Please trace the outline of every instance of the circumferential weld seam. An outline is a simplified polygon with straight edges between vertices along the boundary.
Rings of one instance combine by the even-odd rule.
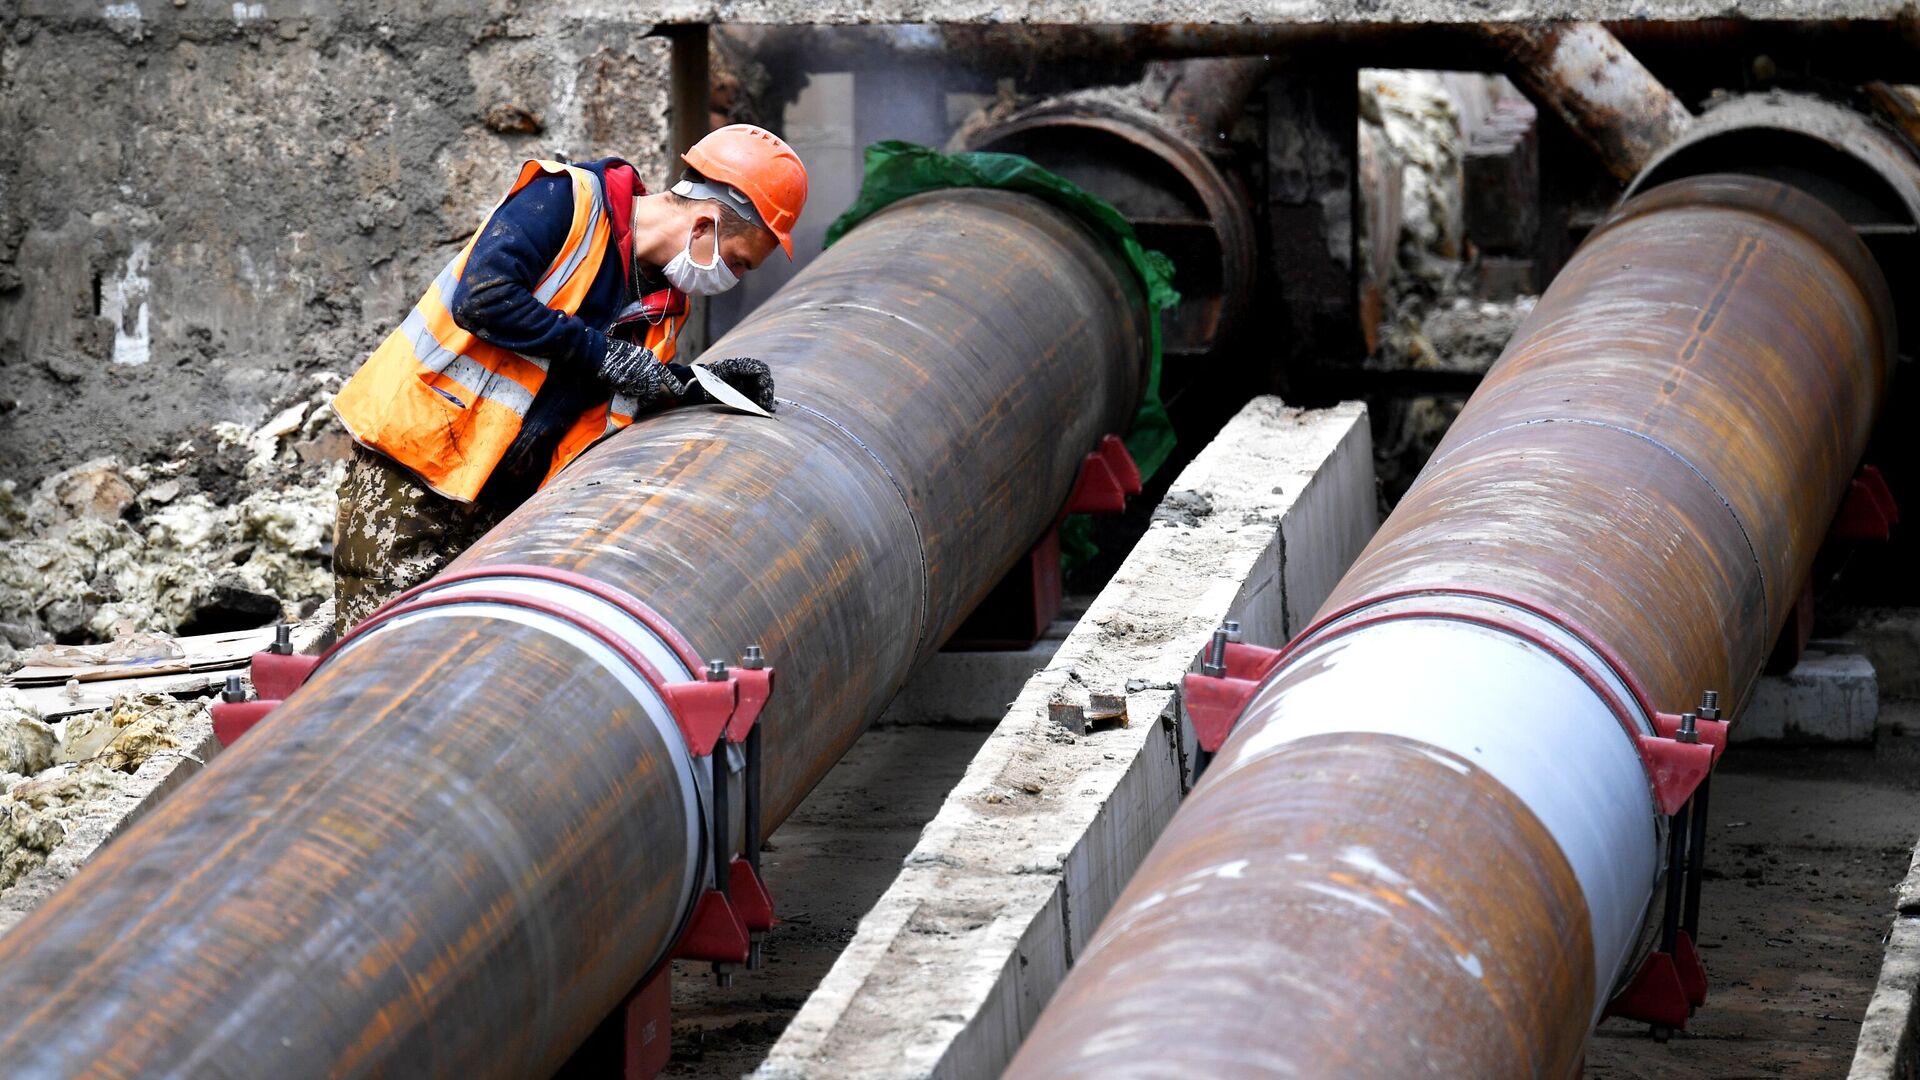
[[[1486,431],[1467,440],[1449,452],[1448,457],[1485,438],[1507,431],[1538,424],[1567,423],[1606,429],[1644,441],[1669,455],[1693,473],[1727,511],[1748,549],[1750,558],[1761,585],[1764,625],[1771,627],[1770,595],[1767,588],[1765,572],[1746,526],[1737,510],[1706,475],[1682,454],[1647,434],[1614,424],[1585,418],[1563,417],[1549,417],[1524,420]]]
[[[904,486],[877,453],[844,424],[816,409],[799,402],[783,398],[775,398],[779,404],[802,411],[823,421],[843,434],[864,452],[882,472],[896,490],[904,510],[914,530],[922,575],[922,617],[914,651],[916,655],[925,642],[930,622],[930,573],[923,532]]]

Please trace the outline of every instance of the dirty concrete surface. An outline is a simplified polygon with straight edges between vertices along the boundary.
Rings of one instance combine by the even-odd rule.
[[[673,1061],[664,1076],[703,1080],[738,1077],[755,1067],[850,940],[860,920],[898,874],[899,866],[991,730],[983,726],[887,726],[868,730],[771,839],[761,863],[782,923],[766,937],[762,970],[736,974],[732,988],[717,988],[706,965],[676,963],[673,990]]]
[[[1595,1080],[1700,1080],[1734,1077],[1838,1077],[1846,1074],[1881,963],[1883,939],[1892,920],[1895,888],[1905,875],[1920,829],[1920,698],[1886,699],[1882,701],[1883,721],[1894,726],[1872,748],[1738,747],[1725,758],[1713,780],[1707,877],[1702,897],[1702,955],[1710,980],[1709,998],[1684,1031],[1663,1045],[1648,1038],[1646,1026],[1616,1019],[1603,1022],[1588,1046],[1586,1076]]]

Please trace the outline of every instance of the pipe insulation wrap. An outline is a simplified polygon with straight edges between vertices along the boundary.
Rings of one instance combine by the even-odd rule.
[[[690,407],[647,419],[593,449],[454,563],[457,571],[503,568],[459,602],[396,618],[333,657],[271,717],[128,830],[0,944],[0,1057],[11,1075],[523,1077],[551,1073],[669,948],[705,855],[687,863],[693,801],[684,746],[651,708],[655,698],[574,623],[527,612],[518,601],[543,597],[581,613],[591,600],[505,569],[523,564],[569,571],[645,603],[665,621],[658,635],[605,604],[592,615],[666,668],[678,635],[703,657],[733,658],[758,643],[779,679],[763,714],[763,830],[777,826],[968,612],[1052,525],[1086,453],[1134,413],[1147,355],[1148,311],[1128,266],[1068,216],[1027,195],[952,190],[903,201],[866,221],[708,351],[768,360],[784,401],[773,421]],[[472,598],[506,591],[515,604]]]
[[[1568,1076],[1578,1071],[1589,1029],[1619,979],[1636,965],[1659,871],[1661,819],[1634,741],[1654,712],[1688,709],[1712,688],[1737,712],[1803,585],[1879,410],[1893,356],[1893,312],[1885,281],[1856,235],[1828,206],[1780,182],[1707,175],[1661,186],[1625,204],[1585,242],[1537,305],[1405,497],[1244,712],[1227,743],[1152,850],[1014,1060],[1008,1077],[1349,1075]]]

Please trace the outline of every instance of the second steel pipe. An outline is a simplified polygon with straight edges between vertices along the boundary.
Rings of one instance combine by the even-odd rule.
[[[1633,734],[1650,729],[1646,709],[1680,710],[1717,688],[1739,708],[1809,569],[1881,404],[1893,353],[1893,308],[1881,273],[1845,222],[1810,196],[1771,181],[1721,176],[1678,181],[1629,202],[1593,234],[1545,294],[1408,494],[1241,717],[1238,727],[1120,898],[1010,1068],[1009,1077],[1353,1075],[1572,1076],[1588,1032],[1620,978],[1634,969],[1660,866],[1660,819]]]
[[[552,1071],[667,949],[700,869],[686,755],[650,712],[658,700],[610,665],[606,649],[524,610],[480,602],[393,621],[344,650],[270,719],[140,822],[0,944],[0,1058],[10,1076],[537,1076]],[[960,190],[916,198],[882,212],[820,258],[713,350],[771,361],[784,399],[773,422],[689,408],[638,424],[585,457],[460,559],[458,570],[517,563],[564,569],[619,588],[651,605],[704,655],[730,658],[759,643],[779,677],[765,715],[765,829],[776,827],[926,657],[1050,524],[1097,437],[1123,429],[1136,402],[1149,323],[1137,281],[1118,258],[1066,216],[1027,196]]]

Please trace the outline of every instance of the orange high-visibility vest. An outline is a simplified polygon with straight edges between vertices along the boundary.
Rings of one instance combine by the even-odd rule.
[[[548,361],[490,345],[454,324],[448,305],[480,231],[443,270],[400,326],[390,334],[335,397],[332,405],[355,440],[408,468],[439,495],[462,502],[473,502],[513,442],[547,374]],[[576,313],[614,242],[601,179],[589,170],[540,159],[524,164],[508,197],[542,174],[566,173],[573,181],[573,216],[566,242],[533,292],[548,307],[569,314]],[[595,442],[632,422],[638,403],[618,396],[593,406],[574,422],[556,449],[547,479]],[[674,293],[648,296],[646,345],[664,363],[673,356],[686,305]]]

